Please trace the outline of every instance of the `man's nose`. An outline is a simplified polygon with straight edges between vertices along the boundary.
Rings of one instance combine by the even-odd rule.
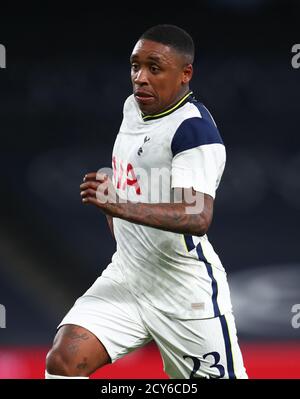
[[[141,85],[142,84],[147,84],[148,82],[147,71],[144,69],[142,68],[135,74],[134,79],[134,83]]]

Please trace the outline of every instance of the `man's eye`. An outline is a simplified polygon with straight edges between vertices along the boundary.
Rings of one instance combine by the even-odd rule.
[[[138,69],[138,65],[136,64],[131,64],[131,67],[133,71],[137,71]]]
[[[152,73],[157,73],[159,71],[159,67],[156,66],[156,65],[152,65],[151,64],[150,69]]]

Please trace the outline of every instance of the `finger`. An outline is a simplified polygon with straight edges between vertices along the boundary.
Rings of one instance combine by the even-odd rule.
[[[96,180],[97,172],[92,172],[90,173],[85,174],[84,179],[83,177],[83,181],[87,182],[86,181]]]
[[[90,173],[84,176],[83,181],[85,182],[92,181],[96,181],[103,182],[107,180],[109,176],[104,173],[98,172],[96,173]]]
[[[96,198],[96,191],[92,189],[86,189],[88,190],[81,191],[80,196],[81,194],[82,199],[83,198],[89,197]]]
[[[102,183],[95,181],[90,181],[83,183],[80,185],[80,189],[83,190],[91,188],[97,190],[98,186]]]

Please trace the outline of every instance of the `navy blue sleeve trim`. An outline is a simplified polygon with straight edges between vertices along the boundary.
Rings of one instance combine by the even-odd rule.
[[[216,126],[211,122],[205,119],[198,117],[193,117],[183,121],[176,131],[173,137],[171,144],[171,149],[174,156],[179,153],[183,151],[203,145],[216,143],[223,144],[223,142],[219,132]]]

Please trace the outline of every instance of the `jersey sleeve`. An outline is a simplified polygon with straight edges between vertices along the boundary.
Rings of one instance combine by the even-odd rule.
[[[171,149],[173,154],[172,165],[172,179],[171,188],[177,187],[186,188],[192,187],[197,191],[208,194],[214,198],[224,170],[226,159],[226,154],[225,147],[215,123],[199,117],[184,120],[174,134],[171,144]]]

